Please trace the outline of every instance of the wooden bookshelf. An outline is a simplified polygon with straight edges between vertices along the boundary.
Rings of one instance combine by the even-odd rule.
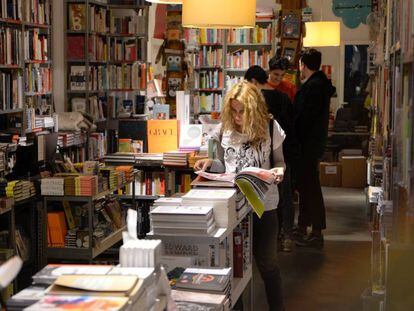
[[[27,131],[31,131],[28,120],[27,108],[40,108],[40,105],[46,105],[50,106],[50,117],[53,110],[52,84],[52,45],[51,43],[52,1],[46,0],[47,1],[35,2],[21,1],[21,16],[15,16],[18,18],[0,18],[1,27],[7,31],[11,31],[18,36],[14,41],[14,47],[10,46],[10,42],[6,44],[6,50],[14,49],[15,53],[12,63],[0,64],[0,74],[11,75],[14,81],[13,83],[17,93],[13,96],[18,99],[13,102],[12,97],[6,102],[4,107],[0,107],[0,114],[10,114],[14,111],[18,112],[22,112],[22,125],[18,132],[23,137]],[[41,6],[43,10],[37,10],[37,15],[28,12],[32,5]],[[14,14],[18,15],[18,9]],[[42,81],[41,85],[38,81]],[[38,89],[40,85],[42,89]]]

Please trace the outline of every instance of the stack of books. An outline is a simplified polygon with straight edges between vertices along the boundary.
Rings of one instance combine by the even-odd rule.
[[[104,179],[104,183],[106,183],[108,189],[115,189],[118,185],[118,175],[117,175],[114,167],[105,167],[100,169],[100,173],[101,173]]]
[[[123,165],[125,166],[118,166],[116,167],[116,171],[120,172],[124,172],[125,176],[125,182],[123,182],[123,184],[132,182],[134,179],[134,177],[133,166],[127,165]]]
[[[41,194],[45,196],[61,196],[65,195],[65,179],[63,178],[55,177],[53,178],[42,178],[41,181]]]
[[[35,195],[36,193],[33,183],[29,181],[15,180],[15,181],[8,182],[8,183],[5,189],[6,190],[6,194],[8,198],[13,198],[15,202],[18,202],[29,198]]]
[[[171,290],[171,296],[172,300],[176,302],[177,310],[199,310],[222,311],[226,311],[230,310],[230,305],[229,300],[225,295],[219,294],[215,294],[199,292],[183,290]]]
[[[76,248],[77,246],[77,242],[76,244],[77,238],[77,233],[76,235],[77,229],[71,229],[73,230],[68,230],[66,235],[65,238],[65,243],[64,241],[65,247],[69,247]]]
[[[163,197],[161,198],[157,198],[159,199],[155,200],[152,206],[154,208],[160,206],[180,206],[182,202],[182,198],[180,197]]]
[[[171,151],[169,152],[165,152],[163,155],[163,165],[168,166],[187,166],[189,153],[188,152],[178,151]]]
[[[160,264],[161,248],[161,240],[140,240],[130,240],[123,244],[120,249],[119,256],[119,260],[121,267],[156,267]]]
[[[71,196],[75,196],[76,194],[76,176],[69,176],[64,178],[64,191],[66,195]]]
[[[58,145],[61,147],[69,147],[75,145],[74,134],[75,133],[66,132],[64,133],[59,133],[58,140]]]
[[[214,213],[215,222],[217,226],[225,228],[231,227],[237,218],[236,209],[236,189],[228,189],[210,188],[208,189],[192,189],[187,193],[183,196],[182,205],[187,206],[206,206],[213,207]]]
[[[84,196],[95,196],[97,193],[98,183],[98,179],[96,175],[90,176],[83,175],[76,178],[75,185],[76,183],[76,191],[77,195]]]
[[[191,268],[187,268],[180,277],[176,284],[176,288],[180,291],[201,292],[211,294],[219,295],[223,295],[224,304],[229,307],[231,303],[231,284],[232,270],[231,268],[217,269]]]
[[[190,154],[188,161],[188,166],[191,168],[193,168],[195,164],[198,160],[207,159],[208,157],[208,155],[203,153],[204,154],[199,153],[197,154]]]
[[[47,212],[47,227],[48,245],[51,247],[65,247],[65,239],[67,232],[67,228],[65,219],[65,215],[63,211],[56,212]]]
[[[208,206],[159,206],[150,211],[151,224],[154,234],[182,234],[186,235],[209,236],[215,229],[215,223],[214,219],[213,208]]]
[[[33,276],[34,284],[15,295],[7,301],[7,310],[21,310],[30,307],[26,310],[39,310],[50,309],[57,310],[70,309],[85,310],[155,310],[155,304],[162,299],[166,305],[165,296],[157,296],[162,287],[169,286],[166,280],[160,278],[154,268],[125,268],[108,265],[95,265],[49,264]]]

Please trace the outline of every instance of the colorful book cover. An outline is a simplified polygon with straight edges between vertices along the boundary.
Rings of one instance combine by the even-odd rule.
[[[157,120],[167,120],[169,119],[170,107],[169,105],[165,104],[155,104],[153,108],[153,118]]]
[[[71,310],[90,310],[113,311],[123,310],[129,299],[125,297],[103,297],[97,296],[93,297],[89,296],[45,296],[42,300],[24,310],[32,311],[39,310],[52,310],[56,311]]]
[[[147,137],[148,135],[148,153],[161,153],[179,149],[178,148],[178,124],[177,120],[148,120]]]

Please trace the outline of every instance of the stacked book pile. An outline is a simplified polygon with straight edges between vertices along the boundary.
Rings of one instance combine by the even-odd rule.
[[[82,176],[77,177],[75,182],[76,186],[76,194],[80,196],[94,196],[99,192],[97,191],[98,185],[98,179],[96,175],[90,176],[86,175],[82,175]]]
[[[66,195],[71,196],[75,196],[76,194],[76,176],[68,176],[64,178],[64,191]]]
[[[52,117],[44,116],[36,116],[35,119],[35,127],[38,128],[50,128],[54,126],[54,121]]]
[[[150,211],[151,224],[154,234],[182,234],[186,235],[209,236],[215,229],[215,224],[213,210],[212,206],[159,206]]]
[[[226,310],[230,310],[231,300],[231,282],[232,270],[231,268],[217,269],[191,268],[187,268],[180,277],[176,284],[177,291],[188,291],[194,293],[194,295],[198,295],[200,293],[220,295]],[[187,301],[188,299],[183,299],[184,293],[175,293],[175,295],[180,297],[177,301]],[[191,310],[199,310],[199,308],[191,308]],[[220,309],[208,309],[211,310],[222,310]],[[195,306],[197,306],[197,302],[195,302]]]
[[[208,155],[204,153],[203,154],[199,153],[197,154],[190,154],[188,161],[188,166],[191,168],[193,168],[195,164],[198,160],[207,159],[208,157]]]
[[[176,151],[172,151],[168,152],[163,153],[163,165],[170,166],[187,166],[188,162],[189,153],[188,152]]]
[[[218,227],[226,228],[231,227],[237,218],[236,209],[236,189],[222,189],[210,188],[208,189],[192,189],[182,197],[182,205],[187,206],[206,206],[213,207],[214,213],[215,222]]]
[[[123,244],[120,249],[119,254],[119,261],[121,267],[155,267],[160,264],[161,248],[161,240],[130,240]]]
[[[159,206],[180,206],[182,202],[182,198],[180,197],[161,197],[154,201],[152,208],[153,209]]]
[[[115,170],[115,175],[117,178],[117,183],[116,187],[119,187],[125,184],[125,173],[123,171],[119,171]]]
[[[100,171],[103,177],[103,182],[107,184],[107,188],[110,189],[115,189],[118,185],[118,177],[114,168],[115,167],[104,167],[100,169]]]
[[[177,310],[198,310],[221,311],[226,311],[230,310],[230,302],[226,295],[220,294],[216,294],[183,290],[171,290],[171,296],[172,300],[176,302]]]
[[[125,166],[118,166],[116,167],[116,171],[120,172],[124,172],[125,176],[125,182],[123,182],[123,184],[132,182],[134,179],[133,166],[127,165],[123,165]]]
[[[33,183],[29,181],[15,180],[17,181],[14,181],[8,182],[6,188],[5,187],[6,194],[8,198],[13,198],[15,202],[18,202],[29,198],[35,195],[36,193],[35,188]]]
[[[65,247],[65,238],[67,234],[67,228],[65,219],[65,215],[63,211],[56,212],[47,212],[47,229],[48,245],[51,247]]]
[[[42,178],[41,181],[41,194],[45,196],[61,196],[65,195],[65,178],[55,177],[53,178]]]
[[[73,230],[68,230],[66,235],[64,243],[65,247],[69,247],[76,248],[77,246],[77,229],[71,229]]]
[[[75,132],[74,134],[73,132],[74,140],[74,145],[80,145],[84,143],[85,141],[85,137],[83,133],[81,132]]]
[[[159,293],[169,286],[167,280],[163,279],[153,268],[125,268],[106,265],[58,265],[50,264],[33,276],[34,284],[15,295],[7,301],[7,310],[44,310],[48,309],[59,310],[67,309],[80,310],[164,310],[166,306],[166,297]]]
[[[58,145],[61,147],[69,147],[74,145],[75,143],[75,134],[70,132],[64,132],[60,133],[59,132],[58,141]]]

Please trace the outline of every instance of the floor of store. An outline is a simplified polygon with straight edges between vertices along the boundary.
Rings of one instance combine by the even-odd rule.
[[[362,301],[360,297],[364,289],[369,286],[370,268],[370,251],[371,245],[370,241],[369,226],[366,214],[365,196],[363,190],[338,188],[324,188],[323,190],[327,213],[327,229],[324,233],[325,241],[325,246],[322,251],[300,248],[296,247],[292,253],[279,252],[279,259],[282,275],[286,307],[288,311],[302,310],[311,311],[333,310],[337,311],[348,310],[362,310]],[[255,267],[253,276],[254,280],[254,290],[253,294],[255,311],[267,310],[264,288],[258,271]]]

